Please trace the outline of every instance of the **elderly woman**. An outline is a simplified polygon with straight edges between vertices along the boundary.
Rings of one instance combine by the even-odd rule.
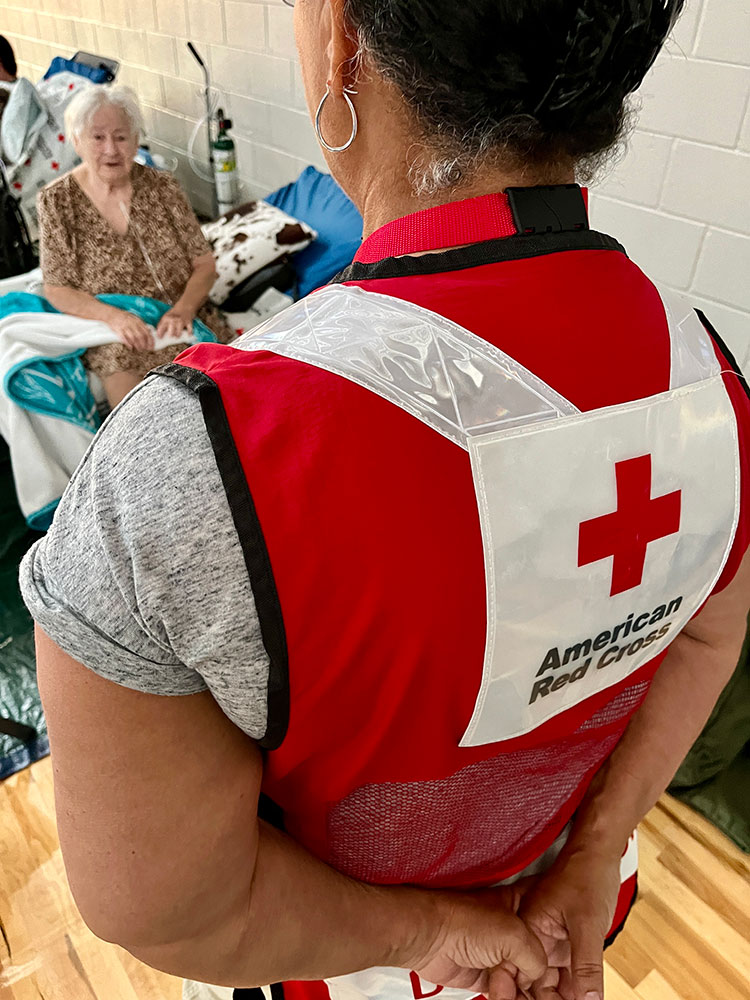
[[[153,367],[171,361],[185,347],[183,334],[197,316],[225,343],[233,336],[217,309],[205,303],[216,276],[213,257],[190,206],[173,176],[133,163],[143,123],[134,92],[123,86],[96,86],[78,93],[66,110],[66,126],[83,163],[41,191],[38,197],[41,262],[46,297],[62,312],[108,323],[120,342],[89,349],[84,356],[85,365],[101,378],[111,406],[119,402]],[[105,293],[148,296],[167,302],[171,307],[158,324],[156,333],[183,342],[154,351],[151,330],[136,315],[98,301],[96,296]]]
[[[624,120],[624,101],[650,67],[681,6],[680,0],[469,0],[298,0],[293,16],[309,108],[332,171],[363,212],[365,239],[352,268],[237,346],[198,345],[144,384],[106,425],[62,500],[51,533],[28,554],[22,570],[23,593],[38,623],[39,676],[55,761],[60,835],[73,893],[90,927],[158,968],[218,986],[210,995],[242,997],[259,985],[282,982],[287,999],[382,1000],[488,995],[494,1000],[601,1000],[603,947],[622,927],[636,892],[634,829],[668,783],[737,662],[750,598],[748,470],[750,404],[712,332],[681,301],[658,291],[610,236],[591,231],[576,173],[612,148]]]

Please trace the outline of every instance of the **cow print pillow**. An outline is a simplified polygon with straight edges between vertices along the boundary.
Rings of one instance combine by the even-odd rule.
[[[203,227],[203,232],[211,245],[216,262],[218,277],[210,292],[210,300],[220,306],[237,287],[250,276],[280,257],[302,250],[318,236],[310,227],[262,200],[246,203]]]

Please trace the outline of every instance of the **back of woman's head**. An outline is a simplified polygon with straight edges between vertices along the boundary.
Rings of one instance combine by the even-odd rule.
[[[494,152],[539,174],[564,162],[593,163],[619,139],[625,118],[625,97],[639,86],[683,7],[683,0],[400,0],[347,0],[347,18],[359,34],[360,44],[382,74],[398,87],[416,116],[422,138],[442,155],[445,173],[463,173],[464,166]]]

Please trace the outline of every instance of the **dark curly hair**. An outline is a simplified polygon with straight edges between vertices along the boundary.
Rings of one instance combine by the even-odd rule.
[[[0,63],[9,75],[15,77],[17,73],[17,65],[13,49],[9,41],[2,35],[0,35]]]
[[[432,186],[452,186],[473,165],[494,154],[538,173],[562,163],[577,162],[588,173],[611,149],[622,134],[627,116],[625,98],[639,86],[683,8],[683,0],[396,0],[347,0],[346,18],[357,33],[362,51],[368,54],[380,72],[399,88],[420,123],[421,137],[443,161],[432,165]]]

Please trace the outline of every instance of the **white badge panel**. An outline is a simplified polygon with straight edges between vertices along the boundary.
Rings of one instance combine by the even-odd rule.
[[[726,560],[734,536],[738,509],[739,467],[734,411],[719,375],[648,400],[470,440],[470,451],[480,504],[487,579],[488,633],[483,679],[475,711],[461,745],[476,746],[528,733],[549,719],[627,677],[666,647],[709,595]]]

